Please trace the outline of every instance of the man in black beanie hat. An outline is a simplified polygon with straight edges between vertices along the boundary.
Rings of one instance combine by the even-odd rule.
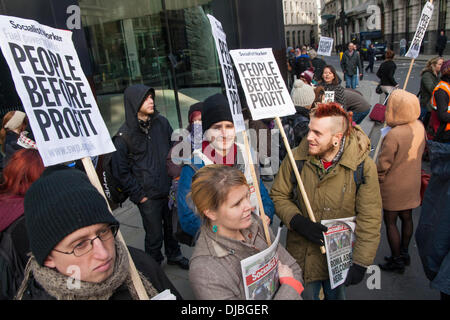
[[[142,219],[145,232],[145,252],[151,255],[160,264],[165,260],[161,252],[163,242],[168,264],[177,265],[184,269],[188,269],[189,261],[182,255],[178,241],[172,235],[172,224],[168,204],[169,191],[171,183],[166,166],[166,156],[173,145],[171,138],[173,130],[166,118],[159,114],[155,105],[155,90],[145,85],[137,84],[129,87],[124,91],[125,122],[113,139],[117,151],[113,154],[111,163],[113,175],[118,179],[132,202],[138,206]]]
[[[100,300],[115,299],[138,299],[131,278],[127,249],[121,242],[114,240],[119,228],[119,223],[108,210],[106,201],[100,193],[94,188],[85,174],[79,170],[59,165],[45,170],[41,177],[31,186],[26,194],[24,202],[25,219],[32,255],[25,270],[23,282],[17,293],[16,299]],[[140,276],[147,293],[151,297],[168,288],[177,296],[180,296],[156,262],[142,251],[131,248],[130,252],[137,268],[142,272]]]

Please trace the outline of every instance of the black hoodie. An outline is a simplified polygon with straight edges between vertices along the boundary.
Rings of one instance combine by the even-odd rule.
[[[152,199],[160,199],[168,196],[170,185],[170,180],[167,173],[166,164],[166,157],[172,145],[171,138],[173,130],[167,119],[159,114],[156,110],[150,117],[150,123],[147,134],[141,127],[138,120],[137,114],[145,98],[151,93],[155,98],[155,93],[154,89],[144,85],[139,84],[128,87],[124,93],[125,117],[125,122],[118,131],[113,140],[117,151],[113,154],[112,163],[112,168],[114,176],[119,178],[126,192],[130,194],[130,200],[137,204],[145,197]]]

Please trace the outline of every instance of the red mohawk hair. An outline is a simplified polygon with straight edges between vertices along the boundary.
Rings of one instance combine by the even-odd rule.
[[[353,112],[346,112],[344,108],[340,104],[336,102],[331,102],[327,103],[319,103],[316,108],[311,111],[311,116],[316,118],[333,117],[342,117],[346,126],[345,130],[344,135],[347,136],[351,133],[352,127],[352,120]]]

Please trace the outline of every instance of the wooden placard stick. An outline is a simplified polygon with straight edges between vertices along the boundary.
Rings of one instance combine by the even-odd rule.
[[[130,272],[133,284],[140,300],[149,300],[149,298],[141,280],[131,256],[129,252],[126,244],[122,236],[120,230],[117,235],[120,242],[122,242],[124,245],[128,255],[130,268]],[[105,199],[109,210],[112,215],[112,211],[107,200],[100,182],[90,157],[86,157],[81,159],[86,172],[88,176],[90,181],[93,185]]]
[[[309,217],[312,222],[316,223],[315,217],[305,189],[302,181],[291,149],[286,135],[280,119],[281,118],[277,117],[275,119],[278,126],[284,142],[288,155],[290,161],[300,189],[307,211]],[[321,246],[320,249],[322,254],[326,254],[326,250],[324,246]]]
[[[259,181],[256,174],[252,156],[249,145],[248,138],[246,131],[242,131],[243,138],[248,160],[253,183],[258,201],[259,209],[259,213],[262,221],[266,239],[269,247],[272,244],[269,232],[268,226],[264,218],[266,217],[261,197],[259,185]]]

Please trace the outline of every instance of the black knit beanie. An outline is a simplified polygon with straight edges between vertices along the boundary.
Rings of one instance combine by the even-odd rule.
[[[207,130],[215,123],[223,121],[228,121],[233,122],[233,119],[229,105],[228,100],[223,94],[216,94],[209,97],[205,100],[203,104],[202,117],[202,128],[204,133]]]
[[[68,235],[79,229],[99,223],[120,224],[109,211],[105,200],[90,182],[86,174],[80,170],[60,165],[47,168],[39,179],[34,182],[26,193],[24,201],[24,213],[31,251],[39,264],[43,266],[45,260],[56,245]]]

